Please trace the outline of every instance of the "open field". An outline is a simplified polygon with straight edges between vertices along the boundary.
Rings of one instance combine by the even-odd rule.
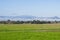
[[[60,24],[0,24],[0,40],[60,40]]]
[[[60,32],[0,32],[0,40],[60,40]]]
[[[27,30],[31,29],[29,30],[33,29],[31,30],[35,29],[39,30],[40,29],[60,29],[60,24],[0,24],[0,30]]]

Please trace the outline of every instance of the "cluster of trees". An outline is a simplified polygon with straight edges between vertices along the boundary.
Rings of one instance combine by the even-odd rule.
[[[47,24],[56,23],[60,23],[60,21],[42,21],[38,20],[28,21],[14,21],[8,20],[6,21],[0,21],[0,24]]]

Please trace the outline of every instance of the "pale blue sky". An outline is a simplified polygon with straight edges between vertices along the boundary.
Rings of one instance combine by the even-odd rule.
[[[0,0],[0,16],[4,15],[7,16],[5,15],[9,16],[13,15],[18,16],[23,15],[27,15],[40,16],[60,16],[60,0]]]

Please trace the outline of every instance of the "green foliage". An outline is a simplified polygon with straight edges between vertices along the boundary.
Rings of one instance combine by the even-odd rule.
[[[0,21],[0,24],[47,24],[56,23],[60,23],[60,21],[42,21],[38,20],[28,21],[16,21],[8,20],[6,21]]]

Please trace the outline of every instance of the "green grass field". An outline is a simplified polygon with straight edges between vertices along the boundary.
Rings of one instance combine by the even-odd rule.
[[[60,24],[0,24],[0,40],[60,40]],[[52,29],[55,29],[55,31],[52,30]],[[48,31],[46,31],[46,28]],[[50,29],[51,31],[49,31]],[[42,30],[41,29],[42,29]],[[44,29],[44,30],[43,29]],[[43,30],[43,31],[42,30]],[[57,31],[56,30],[57,30]]]

